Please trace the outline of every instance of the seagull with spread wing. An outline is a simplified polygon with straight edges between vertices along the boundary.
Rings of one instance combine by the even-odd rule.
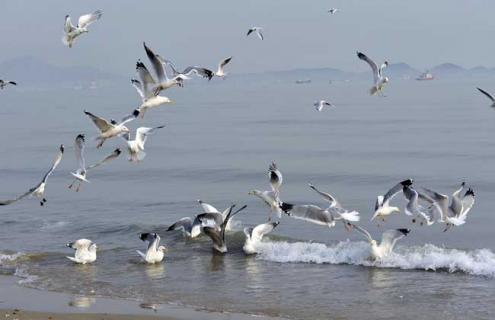
[[[14,199],[8,200],[0,201],[0,206],[5,205],[9,205],[30,195],[36,197],[40,200],[40,205],[43,206],[47,201],[45,195],[45,191],[46,185],[48,178],[58,166],[62,159],[64,151],[64,145],[62,144],[59,148],[58,152],[54,161],[50,169],[46,172],[41,181],[41,182],[23,194]]]
[[[381,219],[384,223],[386,217],[392,214],[401,212],[399,208],[394,206],[390,206],[389,202],[398,194],[402,192],[404,186],[408,186],[412,185],[413,181],[412,179],[408,179],[394,185],[385,195],[378,195],[375,205],[375,211],[371,219],[371,221],[377,218]]]
[[[63,43],[71,48],[76,38],[85,33],[89,33],[88,26],[91,24],[99,20],[103,13],[100,9],[92,13],[86,14],[79,17],[77,26],[72,25],[71,19],[69,15],[65,15],[65,21],[64,30],[65,34],[63,38]]]
[[[325,100],[318,100],[320,101],[315,101],[313,105],[317,111],[321,112],[325,106],[334,106],[329,102],[328,102]]]
[[[480,92],[486,96],[492,103],[490,106],[493,108],[495,108],[495,99],[491,94],[484,90],[480,88],[477,88]]]
[[[0,89],[2,89],[3,90],[6,86],[11,85],[12,85],[16,86],[17,84],[16,82],[7,80],[1,80],[0,78]]]
[[[75,172],[71,172],[71,175],[75,178],[72,183],[67,187],[71,190],[76,182],[79,183],[74,191],[79,192],[82,182],[89,182],[86,177],[87,175],[87,171],[95,168],[103,164],[116,158],[121,154],[121,150],[117,148],[109,155],[102,160],[86,168],[84,155],[85,143],[85,138],[83,134],[80,134],[76,137],[74,146],[76,158],[80,167]]]
[[[378,94],[379,95],[384,96],[383,91],[382,91],[385,84],[389,82],[389,78],[383,75],[383,70],[388,66],[388,62],[386,60],[379,68],[376,63],[363,53],[361,52],[356,52],[359,59],[364,61],[371,67],[373,75],[373,85],[369,90],[370,95]]]
[[[393,249],[395,246],[396,242],[409,234],[410,230],[405,228],[386,230],[388,231],[383,232],[381,241],[379,245],[378,245],[377,241],[373,239],[371,235],[368,231],[361,227],[356,225],[350,224],[351,228],[355,229],[364,235],[368,241],[370,245],[371,253],[370,257],[372,260],[376,260],[380,261],[392,253]]]
[[[264,29],[261,27],[253,27],[248,30],[247,35],[248,37],[252,32],[256,33],[256,34],[261,41],[262,39],[263,41],[264,37],[261,31]]]
[[[232,56],[229,57],[224,59],[219,63],[218,68],[214,75],[221,78],[225,79],[226,75],[227,75],[224,70],[225,66],[232,60]]]
[[[134,109],[133,113],[123,118],[119,124],[115,120],[108,121],[101,117],[95,115],[85,110],[84,112],[92,121],[100,132],[100,135],[95,139],[100,142],[98,143],[97,148],[101,148],[105,141],[108,139],[118,136],[122,134],[129,133],[129,129],[124,125],[129,122],[136,119],[140,113],[139,109]]]
[[[161,239],[159,235],[155,233],[142,233],[138,236],[142,241],[146,241],[149,243],[147,249],[146,253],[136,250],[139,255],[145,262],[149,264],[153,264],[161,262],[164,258],[165,254],[168,250],[165,246],[160,246],[160,239]]]
[[[256,245],[260,242],[264,236],[274,230],[279,224],[279,222],[268,222],[266,223],[260,224],[254,227],[248,227],[244,228],[244,233],[246,237],[245,242],[243,246],[243,251],[247,254],[253,254],[257,253]]]
[[[129,154],[129,161],[134,162],[139,162],[145,159],[146,154],[144,151],[144,146],[148,136],[152,134],[157,130],[165,127],[163,124],[162,126],[152,127],[154,128],[146,127],[139,127],[136,131],[134,140],[130,140],[130,133],[124,133],[122,136],[126,141]]]

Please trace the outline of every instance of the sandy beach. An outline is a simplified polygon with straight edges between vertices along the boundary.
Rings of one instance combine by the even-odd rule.
[[[226,313],[219,313],[166,304],[143,304],[139,302],[104,298],[73,295],[39,290],[23,287],[17,284],[17,278],[8,276],[0,276],[0,315],[3,319],[34,320],[50,319],[67,320],[119,320],[162,319],[173,320],[200,319],[210,320],[219,319],[237,319],[241,320],[254,319],[281,319],[275,318]]]

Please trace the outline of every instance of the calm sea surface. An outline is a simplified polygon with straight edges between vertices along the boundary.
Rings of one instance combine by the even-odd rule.
[[[133,88],[124,83],[117,89],[38,91],[18,89],[0,91],[0,144],[3,150],[0,162],[0,199],[16,196],[37,183],[51,163],[60,143],[67,145],[64,159],[49,181],[46,193],[48,204],[43,208],[32,198],[0,209],[0,271],[18,276],[21,285],[82,295],[117,297],[152,303],[176,303],[214,310],[270,315],[298,319],[368,319],[489,319],[495,314],[495,213],[495,110],[489,109],[489,101],[475,90],[476,85],[495,92],[494,81],[392,81],[384,98],[367,96],[369,82],[350,82],[295,84],[292,78],[275,81],[231,78],[224,81],[196,82],[182,89],[174,88],[166,93],[178,103],[147,112],[145,119],[132,122],[129,127],[167,125],[147,141],[147,159],[138,164],[128,163],[126,155],[89,173],[89,181],[77,194],[67,188],[77,164],[73,151],[73,140],[79,132],[87,135],[86,161],[92,164],[123,144],[118,138],[107,142],[101,151],[95,148],[96,130],[83,113],[84,109],[105,117],[119,119],[137,106],[138,100]],[[274,159],[283,173],[282,199],[288,202],[321,204],[321,199],[307,187],[308,181],[333,194],[348,208],[360,211],[363,224],[377,239],[386,228],[407,227],[413,231],[397,245],[396,252],[379,265],[367,261],[368,247],[359,233],[347,233],[339,224],[333,230],[284,216],[276,230],[260,245],[258,256],[246,257],[242,251],[244,236],[241,228],[264,222],[269,211],[262,202],[247,194],[251,189],[268,189],[266,169]],[[439,223],[429,227],[414,226],[404,214],[391,217],[384,227],[369,222],[376,197],[401,179],[413,177],[416,185],[450,194],[464,179],[476,192],[476,202],[465,225],[445,233]],[[201,213],[197,198],[223,209],[232,203],[249,205],[236,219],[239,231],[226,234],[229,252],[223,256],[212,253],[210,239],[185,240],[180,232],[166,232],[167,227],[178,219]],[[138,232],[157,231],[170,250],[163,265],[148,266],[141,263],[135,251],[146,247],[138,238]],[[64,257],[74,253],[64,245],[77,238],[89,238],[99,245],[98,261],[93,265],[77,266]],[[331,100],[336,106],[317,113],[311,103],[318,98]],[[405,203],[399,196],[395,201],[401,208]]]

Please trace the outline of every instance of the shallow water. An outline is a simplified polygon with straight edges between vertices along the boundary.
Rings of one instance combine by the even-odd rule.
[[[495,219],[492,213],[495,173],[492,162],[495,155],[495,114],[484,97],[476,93],[475,86],[491,88],[489,81],[458,83],[440,80],[428,82],[398,81],[390,83],[386,98],[367,97],[368,82],[296,85],[292,79],[256,82],[233,77],[225,81],[199,82],[168,92],[178,104],[151,111],[130,127],[167,125],[147,141],[147,157],[141,164],[131,164],[123,157],[90,173],[88,183],[77,193],[66,189],[71,180],[69,172],[77,167],[71,144],[78,133],[95,136],[95,129],[82,113],[83,108],[109,118],[119,118],[138,104],[133,88],[53,91],[7,90],[1,93],[0,141],[8,150],[1,159],[0,197],[9,198],[37,183],[62,142],[67,147],[63,162],[48,182],[46,207],[40,207],[33,198],[0,209],[0,272],[19,276],[23,285],[83,295],[119,297],[155,303],[178,303],[202,308],[303,319],[356,319],[360,318],[403,319],[489,318],[495,311],[495,240],[492,229]],[[335,195],[346,207],[360,211],[363,225],[378,237],[385,228],[406,227],[413,229],[408,237],[400,241],[395,253],[379,264],[368,261],[367,245],[359,233],[348,233],[340,226],[330,229],[283,217],[278,229],[259,246],[260,254],[251,258],[242,254],[243,227],[266,221],[267,209],[261,202],[247,194],[249,190],[267,188],[266,169],[274,159],[284,174],[282,197],[287,202],[322,202],[307,186],[308,181]],[[476,203],[465,226],[443,233],[443,226],[418,227],[403,215],[394,216],[381,228],[369,222],[375,198],[400,179],[414,177],[415,183],[450,194],[463,179],[476,190]],[[233,202],[249,206],[234,219],[240,224],[239,231],[227,234],[229,253],[224,256],[212,254],[209,239],[185,240],[179,232],[166,232],[166,227],[180,218],[200,213],[197,198],[223,209]],[[170,251],[163,265],[149,266],[141,264],[134,250],[146,247],[136,236],[143,231],[158,231]],[[93,265],[75,266],[64,256],[73,254],[64,244],[83,236],[99,244],[98,261]],[[101,152],[94,149],[95,143],[88,138],[87,163],[99,160],[121,143],[117,140],[108,141]],[[326,97],[338,107],[318,113],[312,107],[313,100]]]

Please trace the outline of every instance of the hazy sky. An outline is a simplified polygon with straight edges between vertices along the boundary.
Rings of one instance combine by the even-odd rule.
[[[13,0],[0,2],[0,16],[2,44],[0,62],[19,56],[34,56],[59,65],[92,65],[101,69],[124,75],[133,73],[136,59],[145,57],[141,41],[145,41],[156,51],[182,67],[193,64],[214,67],[220,58],[232,55],[231,72],[254,72],[297,68],[334,67],[351,71],[366,70],[366,66],[359,62],[354,53],[359,49],[378,61],[386,59],[391,62],[406,62],[418,68],[426,68],[439,63],[452,62],[468,67],[479,65],[495,66],[495,41],[493,41],[495,1],[481,0],[419,0],[411,1],[389,0],[259,0],[247,1],[225,0],[171,0],[87,0],[83,1],[61,0]],[[90,33],[82,36],[72,49],[62,46],[62,40],[64,16],[69,13],[75,22],[78,16],[97,9],[105,11],[102,19],[90,27]],[[254,37],[246,38],[246,32],[250,26],[264,26],[265,41],[261,41]],[[331,6],[343,10],[332,16],[326,12]]]

